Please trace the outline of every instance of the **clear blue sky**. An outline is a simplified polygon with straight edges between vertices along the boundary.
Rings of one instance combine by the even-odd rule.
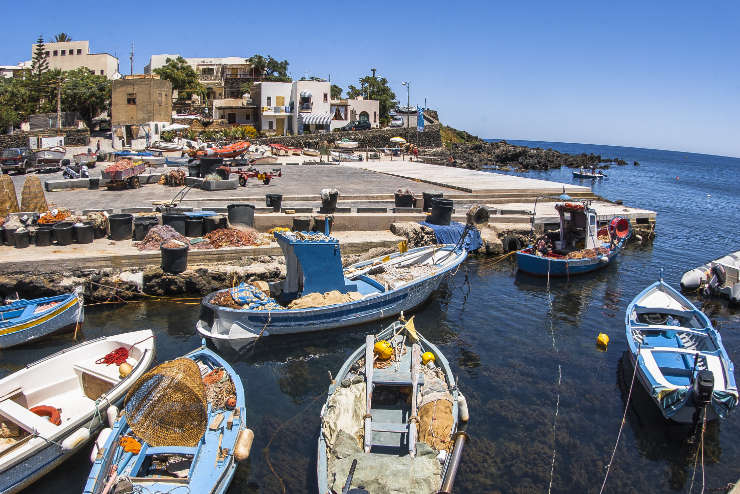
[[[128,53],[131,41],[135,42],[135,71],[141,72],[152,53],[179,53],[185,56],[249,56],[257,52],[289,60],[291,76],[314,75],[328,77],[344,88],[374,67],[389,80],[399,100],[405,105],[406,91],[400,82],[410,79],[412,104],[424,104],[439,110],[444,122],[483,137],[494,137],[622,145],[740,156],[740,2],[534,2],[414,2],[338,2],[334,3],[279,1],[158,2],[42,1],[4,2],[4,19],[24,19],[20,22],[3,22],[0,64],[13,64],[30,58],[30,45],[40,33],[47,39],[63,30],[76,39],[90,40],[93,51],[105,51],[118,55],[122,72],[129,72]]]

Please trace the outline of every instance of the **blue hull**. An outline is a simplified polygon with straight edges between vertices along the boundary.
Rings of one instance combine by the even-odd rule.
[[[82,298],[75,293],[30,300],[22,300],[2,307],[0,314],[11,318],[0,321],[0,349],[16,346],[82,323],[84,319],[84,309]],[[54,302],[55,306],[37,312],[37,307]]]
[[[521,251],[517,252],[516,257],[518,269],[527,273],[538,276],[548,276],[559,277],[577,275],[595,271],[603,268],[609,265],[614,257],[617,257],[618,249],[607,255],[589,259],[558,259],[538,256]],[[603,256],[604,261],[600,260]]]

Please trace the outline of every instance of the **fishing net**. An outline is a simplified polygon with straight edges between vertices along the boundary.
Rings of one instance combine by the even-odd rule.
[[[127,394],[124,408],[128,424],[134,433],[152,446],[179,446],[192,447],[196,445],[205,432],[207,424],[207,410],[206,391],[197,363],[184,357],[163,363],[151,370],[138,379]]]
[[[7,216],[9,213],[18,212],[19,210],[16,192],[14,185],[11,179],[8,175],[0,174],[0,216]]]
[[[21,199],[21,211],[28,212],[44,212],[49,209],[41,182],[37,175],[27,177],[22,188]]]

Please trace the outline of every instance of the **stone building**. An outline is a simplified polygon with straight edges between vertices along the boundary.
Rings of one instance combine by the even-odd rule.
[[[171,122],[172,108],[172,86],[169,81],[161,80],[157,75],[133,75],[112,82],[111,109],[111,128],[114,148],[131,147],[138,149],[143,148],[155,141],[159,140],[162,129]]]
[[[65,42],[54,42],[44,43],[45,51],[50,69],[59,69],[63,71],[68,71],[77,69],[83,67],[87,68],[97,75],[103,75],[110,79],[115,79],[121,77],[118,71],[119,67],[119,62],[117,58],[107,53],[90,53],[89,48],[89,41],[69,41]],[[31,56],[33,57],[37,44],[33,44],[31,48]]]

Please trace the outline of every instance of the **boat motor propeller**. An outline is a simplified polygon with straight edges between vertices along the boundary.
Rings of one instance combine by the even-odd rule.
[[[714,376],[712,372],[708,370],[701,370],[699,372],[694,380],[693,389],[695,400],[698,404],[703,405],[711,403],[714,385]]]

